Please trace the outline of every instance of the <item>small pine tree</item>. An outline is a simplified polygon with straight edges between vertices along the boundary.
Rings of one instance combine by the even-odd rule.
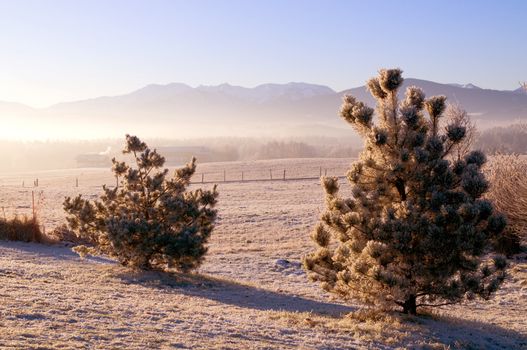
[[[184,167],[176,170],[173,178],[168,178],[169,169],[162,169],[166,159],[155,151],[150,150],[145,143],[135,136],[126,135],[126,145],[123,153],[132,155],[137,167],[132,167],[125,163],[113,159],[113,174],[120,180],[119,185],[114,188],[103,186],[104,191],[99,200],[92,201],[83,199],[81,195],[74,198],[66,198],[64,204],[69,227],[79,236],[91,242],[93,246],[80,246],[75,249],[81,254],[106,254],[116,258],[124,265],[148,269],[176,268],[182,271],[187,271],[200,265],[207,250],[205,245],[213,229],[217,213],[214,208],[218,194],[215,187],[209,191],[198,189],[191,191],[187,190],[196,168],[195,158]]]
[[[423,91],[416,87],[409,87],[403,100],[399,101],[397,92],[403,81],[400,69],[380,70],[379,77],[368,81],[368,88],[377,101],[377,121],[373,120],[374,110],[351,96],[345,96],[340,114],[365,140],[365,148],[346,176],[352,187],[352,198],[341,198],[337,178],[323,178],[327,207],[311,236],[319,248],[304,258],[304,265],[311,279],[322,282],[322,287],[345,298],[358,298],[365,302],[386,305],[399,305],[405,313],[415,314],[419,306],[436,306],[460,302],[464,298],[478,296],[489,298],[505,278],[505,261],[502,257],[486,255],[489,244],[505,227],[505,217],[495,213],[490,201],[480,198],[489,186],[480,169],[487,160],[482,152],[474,151],[459,159],[450,155],[465,138],[466,128],[458,123],[452,123],[441,129],[439,122],[445,109],[445,96],[435,96],[426,100]],[[423,110],[428,112],[429,118],[425,118]]]

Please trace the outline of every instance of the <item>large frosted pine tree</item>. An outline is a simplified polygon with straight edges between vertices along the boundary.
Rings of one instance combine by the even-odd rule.
[[[357,298],[368,303],[399,306],[407,313],[415,314],[419,306],[435,306],[454,303],[477,296],[487,299],[497,290],[505,275],[505,262],[502,257],[488,255],[489,243],[501,233],[506,223],[504,217],[494,212],[492,203],[481,198],[489,186],[480,169],[487,160],[482,152],[472,151],[462,158],[450,157],[456,146],[464,140],[466,133],[465,127],[456,122],[441,128],[440,120],[447,105],[445,96],[436,96],[426,99],[422,90],[413,86],[407,89],[403,100],[399,100],[398,91],[403,81],[400,69],[382,69],[377,77],[368,81],[368,88],[377,101],[376,111],[351,96],[345,96],[340,115],[365,139],[365,146],[359,160],[353,163],[347,177],[352,187],[352,198],[343,198],[339,193],[338,178],[323,178],[327,207],[312,235],[318,249],[304,258],[304,264],[311,279],[322,282],[323,288],[346,298]]]

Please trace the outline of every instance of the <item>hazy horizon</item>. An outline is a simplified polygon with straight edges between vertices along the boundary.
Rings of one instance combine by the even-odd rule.
[[[118,140],[128,133],[147,139],[190,140],[225,138],[289,140],[325,137],[355,142],[356,134],[338,115],[344,89],[374,108],[374,101],[364,88],[365,82],[383,68],[402,68],[406,82],[421,86],[428,96],[445,94],[449,103],[461,104],[481,129],[527,120],[527,94],[518,93],[519,81],[527,80],[527,47],[521,43],[527,34],[523,21],[527,3],[513,0],[497,3],[486,1],[399,2],[371,1],[312,0],[228,1],[138,0],[18,1],[0,0],[0,46],[3,50],[0,60],[0,139],[23,143],[32,141],[71,142],[107,139]]]

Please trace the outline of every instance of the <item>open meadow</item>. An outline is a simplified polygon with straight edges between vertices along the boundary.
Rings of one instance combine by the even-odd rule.
[[[243,171],[254,178],[269,176],[269,169],[277,173],[319,176],[320,168],[328,170],[328,175],[343,175],[351,160],[347,159],[284,160],[203,164],[199,166],[195,176],[199,182],[201,172],[219,175],[218,223],[210,241],[205,263],[194,273],[189,275],[154,272],[135,272],[103,257],[79,258],[68,246],[0,241],[0,349],[211,349],[281,349],[292,348],[311,349],[390,348],[457,349],[527,349],[527,261],[521,256],[512,262],[510,277],[494,298],[488,302],[472,301],[458,306],[427,311],[423,316],[411,317],[393,313],[385,315],[365,308],[357,303],[345,303],[335,300],[307,279],[300,262],[302,256],[314,248],[308,236],[324,206],[324,194],[318,180],[286,180],[221,183],[225,169],[227,178]],[[0,199],[6,216],[32,213],[31,192],[35,193],[35,205],[40,222],[48,232],[65,221],[62,205],[64,197],[80,193],[94,199],[101,191],[101,184],[113,185],[115,181],[107,169],[72,169],[28,174],[11,174],[0,177]],[[33,180],[39,177],[39,187],[33,187]],[[342,188],[349,193],[348,185],[342,180]]]

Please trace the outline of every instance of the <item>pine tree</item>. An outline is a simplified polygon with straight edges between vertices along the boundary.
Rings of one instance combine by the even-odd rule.
[[[88,240],[93,245],[76,247],[79,254],[105,254],[116,258],[124,265],[148,269],[176,268],[182,271],[187,271],[200,265],[207,250],[205,245],[213,229],[217,213],[214,208],[218,194],[215,187],[211,190],[196,189],[190,192],[187,188],[196,168],[195,158],[184,167],[176,170],[173,177],[169,178],[169,169],[162,169],[166,159],[155,151],[150,150],[147,145],[135,136],[126,135],[126,146],[122,153],[131,155],[135,162],[135,167],[113,159],[112,171],[120,182],[115,188],[103,186],[103,193],[98,200],[92,201],[85,199],[80,195],[74,198],[66,198],[64,204],[68,225],[79,236]]]
[[[481,170],[487,158],[481,151],[472,151],[460,159],[450,155],[466,136],[466,127],[455,122],[444,127],[439,124],[446,106],[446,97],[437,96],[426,99],[422,90],[414,86],[407,88],[405,98],[400,102],[397,93],[403,81],[401,69],[382,69],[377,77],[369,80],[367,87],[377,101],[376,111],[351,96],[345,96],[340,115],[365,139],[365,147],[358,161],[354,162],[347,175],[352,188],[352,198],[340,197],[338,178],[323,178],[322,183],[326,193],[326,209],[311,236],[318,246],[316,251],[304,257],[304,265],[311,279],[322,282],[322,287],[345,298],[357,298],[368,303],[403,307],[403,312],[415,314],[419,306],[436,306],[455,303],[477,296],[488,299],[504,280],[506,263],[503,258],[489,253],[489,243],[501,233],[506,224],[504,217],[494,211],[490,201],[480,198],[489,186]]]

